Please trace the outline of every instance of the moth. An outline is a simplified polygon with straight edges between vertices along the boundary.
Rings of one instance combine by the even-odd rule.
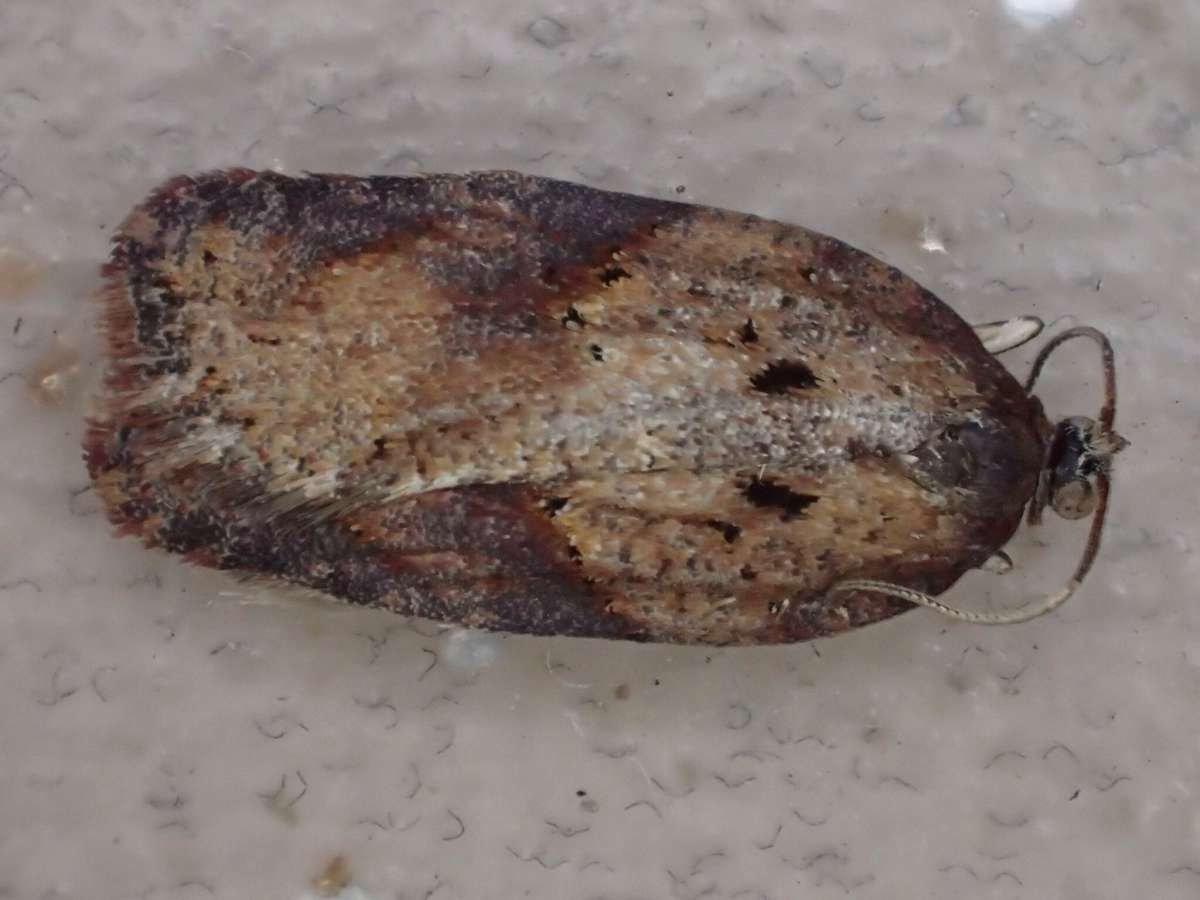
[[[972,327],[911,277],[833,237],[753,215],[608,191],[506,171],[414,177],[354,177],[231,170],[169,180],[132,211],[118,232],[100,296],[108,351],[103,393],[83,448],[92,481],[118,531],[197,563],[407,615],[505,632],[715,645],[793,643],[843,632],[925,605],[974,622],[1019,622],[1059,606],[1082,580],[1097,553],[1109,495],[1111,459],[1126,443],[1116,432],[1113,348],[1099,331],[1081,326],[1061,333],[1043,349],[1025,386],[1014,380],[992,353],[1032,337],[1041,324],[1029,318]],[[1067,585],[1025,609],[999,616],[956,610],[936,599],[970,569],[995,563],[1025,515],[1036,524],[1046,506],[1069,518],[1093,515],[1087,547]],[[1052,425],[1031,389],[1050,351],[1078,336],[1099,344],[1107,389],[1098,420],[1072,416]]]

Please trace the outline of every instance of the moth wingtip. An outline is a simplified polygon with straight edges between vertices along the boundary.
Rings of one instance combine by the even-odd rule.
[[[222,192],[238,188],[248,183],[275,174],[242,167],[227,167],[200,171],[195,173],[174,175],[157,183],[128,214],[113,233],[111,240],[119,252],[120,246],[129,242],[149,243],[162,228],[162,223],[182,206],[190,202],[203,203]]]

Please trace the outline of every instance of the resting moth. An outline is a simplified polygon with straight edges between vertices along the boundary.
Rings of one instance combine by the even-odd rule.
[[[917,282],[875,258],[823,234],[745,214],[624,194],[510,172],[404,177],[303,176],[234,170],[169,180],[133,211],[117,233],[102,295],[109,357],[101,412],[91,421],[84,451],[91,477],[119,531],[207,566],[310,588],[346,601],[473,627],[511,632],[717,645],[793,643],[884,620],[921,602],[974,621],[1022,621],[1056,606],[1079,583],[1096,553],[1108,498],[1110,459],[1125,443],[1113,430],[1115,392],[1111,346],[1092,328],[1064,331],[1039,356],[1027,386],[1017,383],[990,351],[1021,341],[1000,324],[972,328]],[[1065,588],[1007,617],[955,612],[932,598],[999,553],[1027,512],[1034,523],[1047,505],[1071,517],[1095,512],[1085,557]],[[1094,338],[1103,352],[1107,391],[1099,420],[1071,418],[1052,426],[1030,389],[1051,348],[1072,337]],[[1015,319],[1016,333],[1036,333],[1039,324]]]

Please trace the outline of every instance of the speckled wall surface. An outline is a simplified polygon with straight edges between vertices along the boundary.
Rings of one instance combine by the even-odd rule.
[[[1200,894],[1197,544],[1197,240],[1200,17],[1190,4],[1096,1],[867,4],[358,2],[68,2],[21,0],[0,6],[0,804],[0,897],[37,898],[370,898],[580,897],[1191,898]],[[816,227],[878,254],[918,278],[974,322],[1030,312],[1056,324],[1094,324],[1113,336],[1120,368],[1119,428],[1134,444],[1120,457],[1109,533],[1094,575],[1062,612],[999,630],[957,625],[922,610],[838,639],[793,647],[719,651],[475,635],[240,585],[112,537],[89,491],[79,452],[87,396],[99,374],[91,294],[112,228],[163,177],[227,166],[390,174],[510,167],[609,188],[730,207]],[[1015,572],[967,577],[952,594],[962,605],[1010,607],[1066,578],[1083,540],[1083,525],[1056,522],[1014,540]],[[1083,345],[1062,351],[1039,391],[1053,415],[1092,414],[1099,403],[1095,352]],[[1004,359],[1024,374],[1032,349]]]

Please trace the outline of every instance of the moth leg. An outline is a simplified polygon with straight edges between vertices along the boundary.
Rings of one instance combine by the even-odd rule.
[[[995,574],[1007,574],[1014,566],[1013,561],[1009,555],[1002,551],[998,551],[982,564],[979,568],[985,571]]]
[[[999,354],[1023,345],[1039,335],[1044,327],[1044,323],[1040,318],[1033,316],[1019,316],[1010,319],[974,325],[973,328],[977,336],[990,353]]]

